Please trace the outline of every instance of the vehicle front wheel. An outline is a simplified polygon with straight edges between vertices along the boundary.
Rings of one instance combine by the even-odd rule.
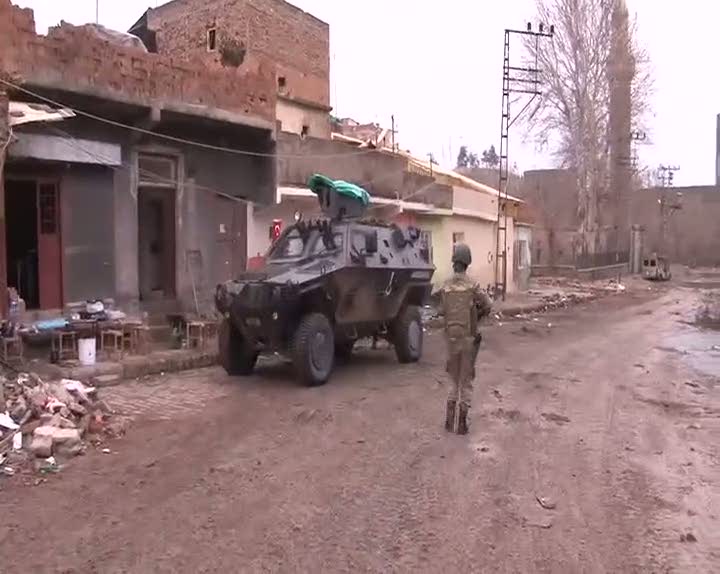
[[[259,354],[254,349],[250,348],[240,332],[232,323],[229,319],[224,319],[220,325],[218,341],[219,341],[219,362],[230,376],[248,376],[252,374]]]
[[[327,317],[320,313],[312,313],[303,317],[294,335],[292,356],[295,368],[301,381],[308,386],[318,386],[326,383],[330,376],[334,365],[335,349],[334,334],[333,329]]]
[[[423,344],[423,330],[420,309],[416,306],[406,306],[394,321],[391,329],[392,337],[392,341],[395,348],[396,355],[400,363],[413,363],[419,361],[422,354]]]

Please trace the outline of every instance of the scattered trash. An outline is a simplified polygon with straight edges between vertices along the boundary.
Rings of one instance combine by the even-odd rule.
[[[13,449],[16,450],[21,450],[22,448],[22,433],[17,431],[13,437]]]
[[[552,510],[556,509],[556,503],[546,498],[536,495],[536,499],[540,506],[545,509],[548,510]]]
[[[6,476],[10,477],[15,475],[15,471],[12,467],[6,466],[2,468],[2,473]]]
[[[681,542],[686,543],[693,543],[697,542],[697,539],[693,533],[689,532],[685,534],[681,534],[680,539]]]
[[[554,413],[542,413],[541,415],[546,421],[553,422],[557,424],[565,424],[570,422],[570,419],[568,417]]]
[[[548,529],[552,528],[553,524],[551,520],[531,521],[527,519],[523,519],[523,527],[533,527],[543,529]]]
[[[103,454],[111,454],[111,450],[108,448],[103,448],[102,451]]]
[[[51,456],[44,459],[38,464],[37,469],[41,474],[57,473],[61,470],[56,460],[53,456]]]
[[[19,428],[19,426],[10,416],[8,412],[0,413],[0,426],[9,430],[15,430]]]

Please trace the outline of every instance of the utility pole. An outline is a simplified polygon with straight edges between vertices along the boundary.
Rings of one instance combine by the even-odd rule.
[[[661,187],[673,187],[674,175],[675,172],[680,170],[680,166],[670,166],[660,165],[658,171]]]
[[[395,134],[396,133],[395,128],[395,120],[394,115],[391,115],[391,133],[392,151],[394,152],[396,151]]]
[[[682,192],[676,192],[676,197],[674,202],[669,202],[665,192],[661,192],[661,196],[658,200],[660,211],[660,240],[659,242],[662,255],[667,256],[666,235],[666,229],[667,223],[671,215],[676,211],[682,209],[681,198],[682,200]]]
[[[505,300],[507,289],[508,243],[508,210],[509,148],[509,132],[511,127],[528,109],[535,100],[543,94],[540,90],[541,74],[538,61],[538,49],[540,41],[554,36],[554,26],[550,25],[547,33],[543,23],[539,24],[538,31],[534,31],[530,22],[524,30],[505,29],[504,41],[501,131],[499,157],[498,215],[496,234],[495,275],[495,297],[501,296]],[[511,64],[510,51],[512,37],[535,40],[535,59],[534,66],[515,66]],[[510,99],[512,94],[529,97],[523,108],[515,115],[511,117],[511,103]]]
[[[99,24],[99,0],[96,0],[96,24]]]

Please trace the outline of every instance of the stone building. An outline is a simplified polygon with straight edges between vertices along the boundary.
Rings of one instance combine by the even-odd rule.
[[[129,31],[142,39],[150,51],[181,58],[202,59],[207,65],[244,70],[249,57],[261,56],[276,64],[277,117],[281,131],[326,138],[330,136],[330,84],[329,25],[283,0],[174,0],[155,8],[149,9]]]
[[[29,309],[56,310],[71,302],[112,296],[124,310],[143,309],[149,312],[190,311],[209,302],[214,285],[244,269],[247,232],[247,202],[271,203],[276,187],[275,137],[276,76],[273,64],[252,55],[240,71],[206,66],[202,61],[174,58],[147,52],[144,48],[110,40],[91,25],[78,27],[63,23],[44,36],[36,35],[33,12],[0,0],[0,138],[7,132],[8,116],[3,101],[52,103],[75,110],[75,117],[58,122],[18,126],[10,140],[0,139],[0,151],[7,150],[0,189],[0,214],[0,293],[17,286]],[[236,153],[219,150],[231,147]]]

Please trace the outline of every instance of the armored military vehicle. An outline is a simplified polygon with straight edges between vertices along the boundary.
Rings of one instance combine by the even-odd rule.
[[[423,335],[420,307],[429,295],[434,268],[427,239],[419,230],[363,218],[370,199],[366,191],[352,184],[314,175],[308,185],[317,194],[324,216],[316,221],[298,221],[285,230],[269,249],[263,269],[245,274],[217,287],[215,299],[217,309],[223,316],[219,341],[220,361],[230,375],[251,375],[260,353],[280,353],[291,360],[301,381],[310,386],[325,384],[330,376],[337,358],[349,358],[358,339],[381,336],[392,344],[400,363],[417,362],[422,355]]]

